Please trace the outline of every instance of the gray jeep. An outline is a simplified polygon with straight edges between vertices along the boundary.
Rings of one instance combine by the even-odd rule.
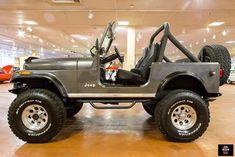
[[[142,103],[147,113],[154,117],[160,130],[168,140],[182,142],[187,142],[195,140],[203,134],[208,127],[210,115],[208,107],[210,101],[221,95],[219,92],[219,86],[224,84],[229,76],[231,64],[229,52],[226,48],[220,45],[208,45],[203,47],[198,57],[193,56],[191,52],[184,47],[169,31],[169,24],[165,23],[151,36],[149,44],[143,51],[143,55],[134,68],[129,71],[122,69],[116,71],[115,79],[107,79],[105,76],[107,72],[104,66],[117,59],[123,64],[124,58],[114,46],[115,54],[108,55],[108,53],[114,38],[114,23],[109,23],[100,41],[96,40],[95,46],[91,48],[91,58],[85,58],[40,59],[32,57],[25,60],[24,69],[13,74],[11,81],[15,86],[9,91],[17,95],[17,96],[10,106],[8,114],[8,121],[11,129],[16,136],[22,140],[31,143],[40,143],[47,142],[57,135],[62,128],[66,117],[71,117],[80,111],[84,103],[92,105],[95,109],[129,109],[137,103]],[[188,58],[173,62],[164,54],[168,39]],[[155,38],[161,31],[163,35],[160,41],[156,43]],[[129,105],[118,104],[120,103],[129,103]]]

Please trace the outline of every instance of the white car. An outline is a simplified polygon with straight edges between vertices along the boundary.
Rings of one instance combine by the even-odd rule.
[[[235,64],[232,64],[231,69],[230,75],[227,81],[227,84],[233,84],[231,83],[235,82]]]

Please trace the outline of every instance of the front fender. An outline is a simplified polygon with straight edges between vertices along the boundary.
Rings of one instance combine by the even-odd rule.
[[[67,92],[65,88],[61,82],[56,78],[57,77],[49,73],[38,74],[40,73],[35,74],[33,73],[29,75],[21,75],[18,73],[14,73],[10,81],[12,83],[19,83],[17,82],[26,83],[27,85],[27,81],[33,81],[33,79],[44,79],[49,81],[53,83],[53,84],[58,90],[63,97],[67,97]]]

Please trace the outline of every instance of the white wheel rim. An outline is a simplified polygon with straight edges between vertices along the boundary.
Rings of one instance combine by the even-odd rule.
[[[192,127],[193,127],[197,120],[197,116],[196,112],[191,106],[187,105],[180,105],[176,107],[173,111],[171,115],[171,121],[174,127],[175,127],[180,130],[186,130],[191,128]]]
[[[22,121],[26,128],[31,129],[29,130],[37,131],[45,127],[48,121],[48,114],[44,107],[40,106],[42,105],[33,104],[28,106],[23,110],[21,118],[22,118]]]

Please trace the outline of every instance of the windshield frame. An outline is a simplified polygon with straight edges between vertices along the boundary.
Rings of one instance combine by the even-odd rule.
[[[116,22],[112,22],[110,23],[109,23],[102,36],[100,43],[100,48],[103,48],[104,48],[104,53],[106,54],[104,54],[105,56],[108,52],[111,46],[113,39],[114,41],[114,36],[113,27],[115,23]],[[106,37],[109,39],[107,47],[105,47],[105,48],[103,47],[104,41]]]

